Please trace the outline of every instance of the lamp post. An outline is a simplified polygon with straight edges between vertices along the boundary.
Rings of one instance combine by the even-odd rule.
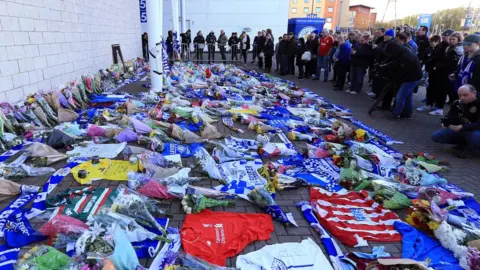
[[[341,16],[342,10],[343,0],[340,0],[339,16],[337,28],[337,30],[340,30],[341,24]]]
[[[151,51],[155,51],[156,58],[150,60],[151,91],[158,92],[162,90],[163,84],[163,75],[162,52],[162,48],[161,43],[162,39],[163,17],[163,0],[147,0],[147,17],[148,19],[147,23],[148,35],[148,45]],[[157,42],[159,44],[157,47]]]
[[[185,33],[187,31],[186,27],[186,7],[185,0],[181,0],[181,14],[182,26],[181,24],[182,33]]]

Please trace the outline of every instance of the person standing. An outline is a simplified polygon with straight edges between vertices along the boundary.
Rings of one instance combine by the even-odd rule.
[[[288,44],[289,46],[288,38],[287,34],[284,34],[282,39],[280,42],[279,46],[280,64],[280,76],[284,76],[287,74],[288,70]]]
[[[246,32],[244,31],[243,31],[239,38],[240,42],[240,47],[244,61],[244,64],[247,65],[247,53],[250,48],[250,38]]]
[[[418,46],[412,38],[412,33],[407,31],[405,34],[407,38],[407,42],[410,46],[414,52],[415,55],[419,54],[418,53]]]
[[[171,63],[173,62],[173,42],[174,44],[173,37],[173,33],[170,29],[168,32],[168,35],[166,41],[166,49],[168,56],[170,64]]]
[[[194,39],[194,47],[195,45],[197,63],[203,64],[203,53],[205,45],[205,39],[201,31],[199,31],[198,30],[197,35]]]
[[[429,39],[427,35],[428,31],[429,30],[427,26],[422,26],[418,29],[417,33],[416,42],[418,46],[418,56],[422,64],[423,66],[424,64],[425,52],[429,47],[430,49],[430,44]]]
[[[425,54],[423,59],[425,64],[425,69],[428,74],[428,86],[426,90],[426,105],[421,107],[417,108],[417,111],[423,112],[427,111],[430,112],[434,110],[436,105],[437,96],[439,93],[445,86],[440,85],[440,76],[437,69],[437,62],[442,58],[445,51],[441,45],[441,37],[437,35],[433,35],[429,40],[429,44],[431,45],[431,48],[425,50]]]
[[[262,32],[260,31],[258,31],[257,36],[254,37],[252,53],[252,60],[251,64],[254,64],[255,62],[255,61],[257,54],[257,49],[258,39],[261,35]]]
[[[290,32],[288,38],[287,60],[287,74],[292,75],[296,74],[295,73],[295,58],[297,47],[297,40],[296,40],[293,32]]]
[[[385,51],[386,55],[392,60],[392,80],[396,82],[400,83],[400,87],[396,95],[394,108],[391,115],[387,117],[391,119],[411,118],[413,111],[413,90],[423,76],[419,59],[408,49],[396,42],[391,42],[386,46]]]
[[[362,89],[367,68],[370,66],[373,61],[373,49],[372,45],[368,43],[370,37],[367,33],[360,38],[360,39],[355,49],[352,49],[351,54],[352,54],[351,78],[351,87],[350,91],[346,90],[351,94],[356,94],[360,93]]]
[[[271,34],[267,33],[266,38],[266,42],[264,50],[265,64],[265,71],[266,73],[270,73],[271,72],[272,64],[272,58],[274,54],[274,47],[273,38]]]
[[[281,40],[282,42],[282,37],[280,37],[279,36],[278,41],[275,45],[275,51],[276,63],[276,67],[275,71],[280,71],[280,54],[278,52],[279,47]]]
[[[306,48],[310,51],[311,55],[311,60],[309,63],[309,74],[313,76],[316,72],[317,68],[317,56],[318,54],[319,40],[317,35],[318,33],[317,29],[310,34],[311,39],[307,41]]]
[[[232,32],[232,36],[230,38],[228,42],[228,44],[231,48],[232,53],[231,60],[233,61],[235,57],[235,61],[238,62],[238,54],[239,40],[236,32]]]
[[[207,36],[206,40],[208,48],[208,63],[210,64],[215,61],[215,45],[217,41],[217,39],[213,31],[213,29]]]
[[[339,46],[335,53],[334,60],[337,64],[337,81],[336,86],[333,90],[339,91],[343,91],[344,86],[346,78],[346,75],[350,68],[351,60],[351,45],[343,36],[339,36],[337,40],[339,44]]]
[[[327,82],[328,79],[329,69],[330,52],[333,46],[334,41],[332,36],[330,35],[328,30],[324,29],[322,33],[323,33],[322,37],[320,38],[318,55],[317,59],[317,63],[316,76],[313,80],[320,80],[321,72],[322,67],[324,70],[324,78],[323,82]]]
[[[466,52],[459,61],[456,76],[458,86],[461,86],[465,84],[469,84],[473,85],[476,89],[480,89],[480,35],[471,34],[467,36],[462,43],[464,47],[464,51]]]
[[[263,58],[264,54],[262,54],[263,51],[265,47],[266,41],[266,33],[264,29],[259,37],[258,36],[257,43],[257,48],[258,66],[261,70],[262,69],[264,65],[263,62]]]
[[[149,60],[148,40],[148,36],[147,32],[144,32],[142,35],[142,48],[143,56],[144,60],[148,62]]]
[[[228,39],[226,35],[225,34],[224,30],[221,30],[220,33],[220,35],[218,39],[218,44],[221,56],[224,65],[225,63],[226,65],[226,56],[225,54],[226,48],[225,48],[228,42]]]
[[[305,63],[302,59],[303,54],[306,52],[306,48],[305,41],[303,37],[300,37],[298,47],[296,51],[296,64],[298,68],[299,72],[298,80],[299,79],[303,79],[304,77],[304,69]]]
[[[446,68],[447,77],[449,81],[449,87],[447,95],[449,100],[447,104],[450,104],[458,98],[457,91],[456,83],[450,79],[450,75],[454,73],[457,69],[458,62],[464,53],[464,49],[462,45],[463,38],[462,34],[458,32],[454,32],[449,38],[449,46],[446,51],[444,67]]]

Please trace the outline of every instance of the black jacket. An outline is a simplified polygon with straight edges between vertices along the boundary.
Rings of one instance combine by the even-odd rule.
[[[311,39],[306,42],[306,48],[311,52],[312,56],[316,56],[318,53],[319,41],[317,36],[315,39]]]
[[[198,43],[202,44],[205,44],[205,38],[202,36],[196,36],[194,39],[194,44],[200,44]]]
[[[425,53],[426,49],[430,47],[430,43],[428,38],[425,34],[424,36],[417,36],[416,41],[416,42],[418,46],[418,57],[422,62],[424,61]]]
[[[240,45],[241,43],[240,48],[243,49],[249,50],[250,48],[250,38],[247,34],[246,38],[247,36],[247,40],[245,46],[245,47],[244,49],[244,44],[243,44],[241,39],[239,39]]]
[[[235,36],[231,36],[228,41],[228,44],[229,46],[236,45],[239,43],[239,38]]]
[[[274,54],[274,44],[272,39],[269,39],[266,43],[264,47],[264,53],[265,57],[272,57]]]
[[[422,77],[422,71],[419,59],[409,50],[397,42],[390,42],[385,49],[387,57],[387,61],[392,63],[388,66],[391,71],[390,74],[393,80],[400,83],[407,82],[414,82],[420,80]]]
[[[217,42],[217,38],[216,38],[215,34],[209,33],[206,38],[206,42],[210,44],[214,44],[213,45]]]
[[[366,68],[372,64],[373,60],[373,48],[371,44],[366,43],[362,45],[358,44],[354,49],[356,54],[352,55],[352,65],[359,67]]]
[[[378,37],[377,40],[376,38],[374,44],[378,45],[377,46],[384,42],[384,36],[380,36],[382,37]]]
[[[446,75],[444,76],[448,76],[456,71],[458,62],[462,55],[463,51],[463,50],[458,49],[463,47],[459,46],[448,46],[445,51],[444,53],[444,57],[437,64],[437,69],[440,73]]]
[[[280,55],[288,55],[288,48],[289,42],[284,40],[281,40],[279,44],[278,53]]]
[[[463,125],[462,131],[473,131],[480,130],[480,99],[477,98],[476,100],[468,104],[464,104],[457,100],[452,103],[450,108],[447,114],[443,119],[448,119],[449,124],[454,125]]]
[[[302,56],[306,51],[306,46],[305,44],[301,45],[299,42],[297,49],[296,50],[296,64],[297,66],[305,64],[301,58],[302,58]]]
[[[289,57],[294,57],[296,53],[297,45],[297,40],[294,38],[292,38],[292,39],[288,41],[288,45],[287,54]]]
[[[258,36],[257,43],[257,51],[258,53],[262,52],[265,48],[266,42],[266,37],[262,36],[260,36],[259,38]]]

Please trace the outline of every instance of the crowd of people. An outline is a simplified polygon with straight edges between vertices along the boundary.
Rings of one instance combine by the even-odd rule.
[[[238,37],[235,31],[228,38],[222,29],[218,38],[212,30],[205,39],[200,30],[193,39],[195,61],[202,64],[205,48],[208,53],[208,63],[214,63],[216,48],[218,48],[222,62],[226,63],[226,50],[231,49],[231,61],[242,61],[247,64],[248,52],[251,51],[251,64],[258,62],[258,68],[270,74],[274,61],[278,75],[283,76],[298,74],[298,79],[309,79],[333,83],[333,89],[355,95],[361,93],[365,85],[364,80],[368,74],[368,84],[372,88],[365,93],[373,100],[377,100],[378,108],[390,112],[388,119],[411,119],[413,112],[413,96],[422,85],[426,87],[425,105],[415,109],[420,112],[427,112],[432,115],[442,116],[443,127],[456,133],[448,132],[444,130],[432,137],[435,142],[457,144],[461,150],[460,155],[466,157],[471,155],[473,149],[480,148],[480,131],[478,106],[463,106],[468,103],[477,104],[476,93],[480,86],[480,33],[470,34],[462,33],[447,29],[439,35],[429,35],[429,28],[423,25],[416,30],[406,25],[392,29],[379,28],[374,32],[351,31],[346,34],[325,29],[321,33],[314,31],[306,37],[296,37],[294,33],[283,34],[276,43],[271,29],[259,31],[253,39],[244,31]],[[191,31],[181,34],[182,55],[186,54],[192,43]],[[169,55],[173,54],[173,34],[169,32],[166,44]],[[450,111],[444,115],[444,104],[451,104]],[[470,98],[461,98],[464,91],[471,93]],[[460,95],[460,104],[454,103]],[[472,123],[475,127],[465,128]],[[473,148],[464,146],[474,144]],[[467,107],[470,111],[464,112]]]

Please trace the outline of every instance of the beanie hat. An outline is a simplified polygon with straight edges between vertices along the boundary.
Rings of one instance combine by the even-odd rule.
[[[389,36],[394,37],[394,30],[392,29],[388,29],[385,33],[386,36]]]
[[[454,33],[454,30],[450,29],[446,29],[441,35],[442,36],[449,36]]]

